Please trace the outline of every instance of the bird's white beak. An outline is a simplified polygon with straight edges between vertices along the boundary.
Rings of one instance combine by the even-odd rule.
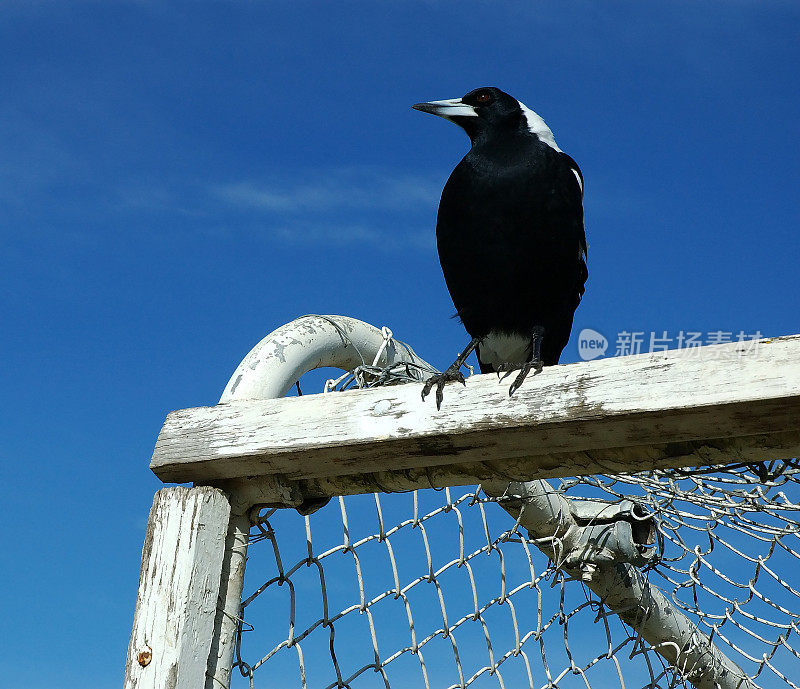
[[[412,106],[413,109],[432,114],[448,119],[455,117],[476,117],[478,116],[475,110],[472,106],[463,103],[460,98],[455,99],[418,103]]]

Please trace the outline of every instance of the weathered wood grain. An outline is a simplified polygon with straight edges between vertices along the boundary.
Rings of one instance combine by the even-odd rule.
[[[650,468],[796,456],[800,450],[800,335],[763,341],[743,352],[740,343],[625,357],[551,367],[527,381],[512,399],[507,394],[510,378],[500,382],[495,375],[473,376],[465,386],[448,385],[442,410],[437,412],[432,400],[420,401],[420,386],[412,385],[297,398],[241,402],[176,411],[169,415],[158,438],[150,468],[164,481],[209,483],[258,476],[275,488],[290,492],[299,486],[312,492],[361,492],[377,481],[407,488],[437,480],[471,483],[490,471],[513,480],[614,471],[636,471]]]
[[[177,486],[163,489],[156,493],[147,526],[134,622],[127,655],[124,688],[129,689],[196,689],[206,685],[206,673],[214,629],[226,535],[230,513],[229,501],[222,491],[207,486],[194,488]]]

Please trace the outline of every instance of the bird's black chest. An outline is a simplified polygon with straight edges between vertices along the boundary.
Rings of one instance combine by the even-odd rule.
[[[513,140],[490,147],[474,147],[454,170],[443,191],[437,222],[437,241],[440,260],[448,287],[460,317],[470,334],[481,336],[490,330],[523,331],[551,318],[548,311],[564,309],[561,303],[574,285],[578,256],[578,230],[582,231],[579,193],[574,176],[559,159],[559,153],[539,142]]]
[[[524,244],[541,242],[549,234],[559,229],[552,224],[564,202],[560,166],[554,156],[526,145],[515,148],[507,146],[491,151],[472,150],[454,170],[443,191],[437,226],[437,236],[442,240],[478,241],[485,246],[507,247],[512,244],[519,249]]]

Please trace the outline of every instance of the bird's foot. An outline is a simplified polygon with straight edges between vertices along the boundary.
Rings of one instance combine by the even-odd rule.
[[[465,378],[457,367],[452,366],[442,373],[436,374],[427,379],[423,387],[421,395],[423,402],[434,386],[436,386],[436,402],[437,410],[441,409],[441,405],[443,398],[443,390],[446,383],[451,382],[459,382],[466,386]]]
[[[520,369],[516,378],[509,388],[509,396],[513,396],[514,392],[519,389],[529,373],[532,369],[535,371],[534,375],[540,373],[543,368],[543,362],[538,359],[524,363]]]

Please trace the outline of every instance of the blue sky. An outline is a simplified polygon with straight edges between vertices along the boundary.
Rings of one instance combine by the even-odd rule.
[[[132,614],[146,513],[159,483],[146,467],[156,436],[168,410],[214,403],[239,360],[268,331],[304,313],[341,313],[391,328],[431,362],[443,368],[466,341],[441,277],[434,246],[435,208],[443,182],[469,143],[456,127],[409,109],[417,101],[456,97],[480,85],[498,85],[540,113],[584,172],[590,277],[575,328],[592,327],[613,339],[619,331],[760,331],[766,335],[797,333],[798,165],[800,10],[793,2],[384,2],[58,2],[7,0],[0,8],[0,295],[0,384],[4,393],[0,429],[5,513],[0,675],[9,687],[100,687],[120,680]],[[576,361],[577,347],[571,342],[561,360]]]

